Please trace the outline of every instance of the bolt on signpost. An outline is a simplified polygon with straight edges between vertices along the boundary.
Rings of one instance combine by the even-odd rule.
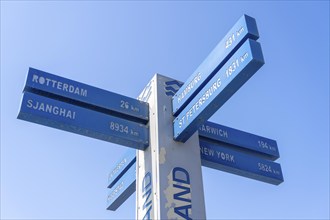
[[[109,193],[107,199],[107,210],[117,210],[136,190],[136,219],[206,219],[201,166],[208,167],[276,185],[283,183],[283,176],[280,164],[273,162],[280,157],[277,144],[274,140],[207,121],[243,84],[249,80],[264,63],[261,45],[257,41],[259,35],[255,19],[244,14],[185,83],[157,74],[149,82],[137,99],[132,98],[101,89],[32,68],[29,69],[18,118],[24,120],[75,133],[129,147],[128,151],[115,165],[109,175],[108,182]]]

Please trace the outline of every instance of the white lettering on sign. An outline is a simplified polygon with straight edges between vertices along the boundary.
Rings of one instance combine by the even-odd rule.
[[[188,120],[189,122],[190,117],[192,117],[199,109],[214,93],[221,85],[221,80],[219,77],[211,86],[208,90],[204,92],[204,93],[201,97],[186,113],[180,120],[179,123],[179,127],[181,128]]]
[[[35,101],[31,99],[30,98],[27,102],[27,107],[30,108],[40,111],[41,111],[58,116],[74,120],[76,115],[76,112],[71,110],[53,105],[48,104],[46,103]]]
[[[269,165],[265,164],[259,162],[258,165],[259,170],[263,171],[267,173],[273,173],[273,169]]]
[[[110,129],[117,132],[124,133],[128,134],[129,132],[129,130],[128,126],[114,122],[111,121],[110,124]]]
[[[190,118],[194,116],[196,113],[204,104],[221,86],[222,85],[221,80],[222,76],[219,76],[214,82],[203,94],[198,100],[181,118],[178,123],[179,128],[181,128],[184,124],[188,123]],[[236,70],[249,56],[248,52],[244,52],[244,54],[233,61],[227,68],[224,75],[225,79],[229,78]]]
[[[219,159],[220,157],[223,161],[227,161],[230,162],[235,163],[234,157],[235,156],[227,153],[217,151],[217,155]]]
[[[240,29],[235,32],[237,33],[232,33],[227,39],[225,43],[225,47],[226,49],[230,47],[239,37],[244,31],[245,30],[244,27],[240,27],[242,28],[238,28]]]
[[[234,155],[228,153],[224,153],[224,152],[211,149],[207,147],[200,146],[200,150],[201,154],[206,155],[204,156],[209,156],[214,157],[214,156],[221,160],[233,163],[235,163],[235,159]]]
[[[65,83],[52,79],[34,74],[32,78],[32,82],[37,83],[42,85],[47,86],[70,93],[75,94],[81,96],[87,97],[87,90],[82,88],[80,88],[77,86],[72,85]]]
[[[113,131],[119,132],[122,133],[129,135],[136,136],[134,137],[139,137],[139,132],[129,128],[129,126],[115,122],[111,121],[109,123],[109,128]]]
[[[109,175],[108,180],[110,180],[113,176],[114,175],[126,164],[127,160],[127,158],[124,158],[124,159],[120,161],[121,162],[116,165],[116,166]]]
[[[124,109],[133,111],[134,112],[140,112],[140,109],[136,106],[131,105],[128,101],[121,100],[120,103],[120,107]]]
[[[223,137],[228,138],[228,133],[227,131],[220,128],[216,128],[206,125],[206,127],[203,123],[203,125],[199,127],[199,130],[210,134]]]
[[[214,156],[214,150],[212,149],[210,149],[206,147],[200,147],[201,153],[207,156]]]
[[[245,54],[238,58],[234,60],[226,70],[226,75],[228,79],[236,70],[240,65],[240,63],[244,62],[249,56],[250,55],[246,52]]]
[[[272,146],[268,143],[266,142],[268,141],[259,140],[258,143],[259,147],[261,147],[261,148],[269,150],[274,151],[276,152],[276,148]]]
[[[144,201],[142,209],[145,213],[143,219],[144,220],[149,220],[151,219],[152,201],[152,196],[151,198],[152,192],[152,177],[150,172],[148,172],[144,177],[142,181],[142,191],[143,195],[142,198],[144,198]]]
[[[120,182],[108,196],[107,200],[108,204],[112,199],[113,201],[114,196],[115,198],[117,194],[121,191],[122,191],[122,189],[124,185],[124,181],[123,181],[121,182]]]
[[[185,88],[178,96],[178,99],[177,100],[179,104],[183,98],[192,90],[201,79],[201,74],[199,71],[196,76],[193,79]]]
[[[120,107],[125,109],[129,109],[129,105],[130,107],[129,102],[122,100],[121,99],[120,104],[121,102]]]
[[[281,171],[276,169],[277,168],[274,168],[269,165],[262,163],[263,162],[258,162],[258,168],[259,170],[264,172],[267,173],[272,173],[276,175],[281,175]]]

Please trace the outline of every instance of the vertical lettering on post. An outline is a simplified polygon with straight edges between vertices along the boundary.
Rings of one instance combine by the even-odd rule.
[[[143,220],[147,220],[151,219],[152,202],[152,198],[150,197],[152,193],[152,177],[150,172],[148,172],[144,177],[142,183],[142,190],[143,196],[142,196],[144,200],[143,205],[143,212],[145,212],[143,219]]]
[[[190,177],[189,172],[185,169],[181,167],[174,167],[172,171],[168,176],[169,183],[168,187],[164,192],[167,198],[166,208],[170,208],[167,214],[168,219],[173,219],[182,218],[188,220],[192,220],[192,207],[191,192]]]

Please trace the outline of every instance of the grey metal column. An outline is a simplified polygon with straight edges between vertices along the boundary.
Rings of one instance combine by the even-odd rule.
[[[180,143],[173,140],[173,125],[172,106],[171,101],[172,97],[171,93],[167,92],[166,83],[175,81],[175,80],[156,74],[138,98],[149,103],[150,111],[150,146],[144,151],[139,150],[137,154],[137,192],[136,197],[137,202],[136,219],[206,219],[203,188],[199,142],[197,132],[188,140],[184,143]],[[172,89],[176,89],[174,84]]]

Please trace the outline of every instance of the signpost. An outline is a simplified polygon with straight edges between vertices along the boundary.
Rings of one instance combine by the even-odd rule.
[[[35,69],[30,67],[28,74],[18,118],[28,121],[114,143],[129,147],[127,153],[117,163],[109,175],[108,182],[109,191],[107,202],[107,210],[116,210],[136,189],[136,219],[206,219],[201,166],[207,167],[277,185],[284,181],[280,164],[272,162],[279,158],[277,141],[207,121],[264,63],[261,47],[257,40],[259,35],[255,19],[244,14],[204,61],[188,79],[185,83],[157,74],[150,81],[137,99],[128,97],[91,86]]]

